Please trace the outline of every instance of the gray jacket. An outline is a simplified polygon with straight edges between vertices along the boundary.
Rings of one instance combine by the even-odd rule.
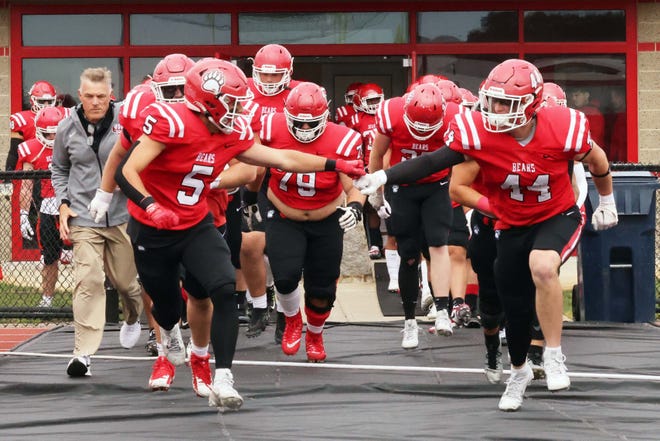
[[[52,182],[55,191],[58,208],[61,204],[63,199],[70,201],[70,207],[78,216],[69,218],[69,224],[74,225],[92,227],[109,227],[119,225],[127,222],[129,218],[127,210],[127,198],[119,191],[115,191],[105,221],[96,224],[88,212],[88,206],[100,186],[103,168],[121,130],[118,119],[120,105],[114,102],[109,109],[114,112],[112,125],[102,138],[97,153],[87,143],[88,135],[77,113],[77,107],[73,108],[71,114],[59,124],[53,148],[53,157],[51,166]]]

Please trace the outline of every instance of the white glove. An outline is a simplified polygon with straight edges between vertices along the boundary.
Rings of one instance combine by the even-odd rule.
[[[103,220],[109,208],[113,195],[113,193],[106,192],[99,188],[96,190],[96,194],[88,206],[88,210],[94,222],[99,223]]]
[[[250,232],[254,229],[258,224],[262,222],[262,217],[257,203],[251,204],[243,207],[242,211],[248,227]]]
[[[389,203],[384,199],[383,200],[383,204],[377,211],[378,216],[382,219],[388,219],[391,215],[391,207]]]
[[[595,231],[599,231],[608,229],[617,225],[618,221],[618,215],[614,198],[613,193],[605,196],[601,195],[599,197],[599,206],[594,211],[592,218],[592,225]]]
[[[360,222],[362,218],[362,207],[360,203],[356,202],[349,202],[346,207],[338,206],[337,209],[344,212],[338,220],[340,227],[346,232],[352,229],[357,226],[358,222]]]
[[[362,176],[356,180],[354,180],[354,187],[361,191],[362,194],[369,195],[374,193],[383,185],[387,182],[387,177],[384,170],[379,170],[374,173]]]
[[[382,191],[378,191],[368,196],[368,200],[369,204],[376,210],[379,210],[383,205],[384,198],[383,197]]]
[[[30,223],[29,216],[29,212],[26,210],[20,210],[20,228],[23,239],[29,240],[33,239],[34,235],[34,231]]]

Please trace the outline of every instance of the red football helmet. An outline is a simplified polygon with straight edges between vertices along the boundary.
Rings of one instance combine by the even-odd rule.
[[[355,82],[350,84],[349,84],[344,95],[345,103],[345,104],[349,106],[353,105],[353,98],[355,94],[356,94],[358,89],[363,83],[359,82]]]
[[[566,95],[564,91],[560,86],[555,83],[551,82],[545,82],[543,85],[542,101],[541,105],[543,106],[552,107],[556,106],[567,107],[567,102]]]
[[[243,113],[242,104],[254,97],[248,87],[246,75],[236,66],[228,61],[212,58],[204,58],[193,65],[185,75],[186,81],[184,88],[184,101],[190,109],[204,114],[210,122],[224,133],[230,133],[235,130],[239,131],[243,129],[234,126],[234,120]]]
[[[253,60],[253,69],[252,78],[259,92],[267,96],[277,95],[289,86],[293,68],[293,58],[288,50],[283,46],[276,44],[269,44],[259,49]],[[260,74],[282,74],[281,78],[278,82],[272,83],[263,81]]]
[[[436,82],[436,84],[441,91],[446,102],[453,102],[457,104],[461,104],[462,98],[458,87],[453,81],[446,79],[441,79]]]
[[[47,106],[38,111],[35,117],[36,137],[46,147],[52,148],[54,144],[54,137],[50,140],[45,134],[55,134],[59,123],[64,117],[64,113],[59,108],[51,106]]]
[[[372,83],[369,83],[360,85],[356,93],[353,97],[353,104],[355,109],[369,114],[375,115],[379,106],[384,99],[384,96],[382,88],[376,84]]]
[[[30,95],[31,109],[35,113],[47,106],[55,106],[57,98],[56,90],[53,85],[45,81],[36,81],[31,87],[28,93]]]
[[[155,67],[150,84],[153,89],[156,100],[164,102],[183,102],[183,87],[185,83],[185,73],[194,65],[194,61],[183,54],[175,53],[166,56]],[[177,90],[182,91],[178,97],[176,94]]]
[[[443,124],[443,120],[446,104],[441,91],[435,84],[431,83],[416,85],[412,91],[405,96],[404,111],[404,121],[411,135],[416,139],[421,141],[428,140],[440,129]]]
[[[478,102],[478,98],[469,90],[464,88],[459,88],[459,92],[462,98],[461,105],[473,111]]]
[[[328,104],[325,89],[315,83],[307,82],[302,82],[292,89],[285,102],[284,112],[285,114],[289,131],[297,140],[304,143],[308,143],[317,139],[325,130],[328,118]]]
[[[507,132],[525,125],[531,120],[542,101],[543,79],[539,71],[533,64],[521,59],[509,59],[496,66],[490,73],[480,88],[479,95],[482,116],[485,128],[492,132]]]

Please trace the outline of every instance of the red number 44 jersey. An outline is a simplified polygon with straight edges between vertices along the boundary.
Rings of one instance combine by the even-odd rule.
[[[454,150],[474,158],[479,163],[484,182],[488,185],[490,204],[498,218],[496,228],[501,229],[519,226],[529,226],[539,223],[565,211],[576,204],[569,174],[569,163],[577,155],[589,151],[592,145],[588,121],[583,113],[570,108],[551,107],[541,109],[537,112],[535,130],[529,140],[518,141],[508,133],[493,133],[485,130],[481,114],[477,112],[456,115],[445,135],[446,144]]]

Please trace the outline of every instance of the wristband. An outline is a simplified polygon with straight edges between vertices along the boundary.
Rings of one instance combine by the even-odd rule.
[[[336,161],[331,159],[326,159],[324,170],[325,171],[335,171],[336,169]]]
[[[477,202],[475,208],[479,211],[485,214],[491,215],[493,213],[489,203],[489,199],[485,196],[482,196]]]
[[[259,194],[255,191],[245,190],[242,195],[242,199],[245,205],[252,205],[257,203],[258,199],[257,195]]]
[[[146,211],[147,207],[156,201],[154,199],[152,196],[146,196],[140,201],[138,205],[144,210]]]
[[[614,194],[612,193],[611,193],[607,195],[599,195],[599,201],[601,204],[605,204],[607,205],[616,203],[615,202]]]
[[[347,204],[347,207],[353,208],[361,212],[363,211],[363,206],[360,202],[356,201],[352,201]]]

